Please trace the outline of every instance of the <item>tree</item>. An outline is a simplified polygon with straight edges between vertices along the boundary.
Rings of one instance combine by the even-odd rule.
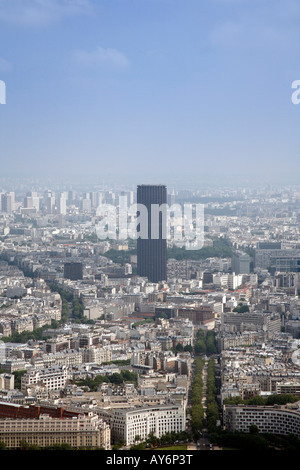
[[[239,307],[235,307],[233,310],[233,312],[243,313],[248,312],[249,312],[249,307],[250,306],[246,305],[239,304]]]
[[[142,442],[140,443],[130,447],[131,450],[136,450],[141,451],[146,450],[146,444]]]
[[[206,350],[205,344],[204,340],[197,340],[197,342],[195,344],[194,349],[196,354],[204,354]]]
[[[215,335],[214,331],[208,331],[206,335],[206,354],[208,355],[212,355],[216,353],[215,336]]]
[[[177,343],[176,347],[175,348],[176,352],[183,352],[184,350],[184,348],[182,344],[181,343]]]
[[[257,435],[259,434],[259,430],[257,426],[252,424],[253,425],[250,425],[249,429],[249,433],[253,435]]]
[[[22,441],[21,439],[20,444],[19,446],[21,450],[29,450],[30,445],[29,444],[27,441],[23,440]]]

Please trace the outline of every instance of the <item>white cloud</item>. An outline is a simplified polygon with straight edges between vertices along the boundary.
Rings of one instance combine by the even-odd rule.
[[[90,0],[0,0],[0,22],[4,22],[24,26],[44,26],[50,23],[60,21],[63,17],[77,14],[82,14],[89,13],[91,10]]]
[[[73,51],[72,56],[74,62],[82,66],[92,67],[97,66],[112,66],[118,68],[125,68],[129,66],[129,62],[126,56],[122,53],[115,49],[111,48],[104,48],[99,46],[95,51],[91,51],[77,50]]]

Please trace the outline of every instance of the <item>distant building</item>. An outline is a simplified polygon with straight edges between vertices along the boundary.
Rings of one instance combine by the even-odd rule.
[[[249,274],[250,272],[250,264],[251,260],[249,255],[247,253],[240,251],[234,251],[232,255],[231,264],[232,272],[236,274]]]
[[[1,202],[2,211],[9,213],[12,213],[15,209],[15,193],[13,192],[9,192],[5,194],[2,194],[1,199],[2,197],[2,204]]]
[[[83,267],[82,263],[76,262],[68,262],[64,264],[64,278],[72,280],[82,280],[83,278]]]
[[[283,253],[282,252],[282,256],[272,257],[271,256],[270,265],[271,274],[273,275],[277,272],[286,273],[300,273],[300,253],[299,251],[299,255],[294,256],[293,253],[291,256],[287,256]]]
[[[259,248],[255,250],[255,268],[269,269],[270,268],[273,272],[277,271],[282,272],[300,272],[300,249],[279,249],[275,248],[259,249]]]
[[[255,331],[260,332],[264,338],[270,338],[277,334],[281,331],[281,322],[280,315],[277,313],[254,311],[252,312],[245,312],[241,313],[237,312],[226,312],[222,314],[222,323],[224,328],[228,331],[234,332]]]
[[[167,215],[163,210],[159,213],[159,209],[162,204],[167,204],[167,193],[166,186],[162,185],[140,185],[137,189],[137,203],[144,206],[147,210],[147,214],[143,220],[143,214],[139,214],[144,227],[140,224],[137,242],[137,272],[139,276],[147,277],[150,282],[158,282],[167,279],[167,235],[166,231],[167,227]],[[151,214],[153,208],[158,208],[157,215]]]
[[[282,244],[281,242],[267,241],[265,242],[258,242],[257,245],[257,249],[268,250],[274,250],[274,249],[278,250],[282,248]]]
[[[62,194],[58,197],[57,202],[57,210],[58,214],[65,215],[66,215],[67,201],[67,196],[64,194]]]
[[[24,208],[29,209],[34,209],[37,211],[39,211],[40,207],[40,199],[37,194],[36,192],[29,192],[24,199]]]
[[[178,308],[178,318],[184,319],[185,318],[191,321],[195,325],[200,325],[208,327],[210,325],[214,325],[214,313],[213,309],[209,306],[205,306],[193,307],[185,306],[187,307],[182,307]]]

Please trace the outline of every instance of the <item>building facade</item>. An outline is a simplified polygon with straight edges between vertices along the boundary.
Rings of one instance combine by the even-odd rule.
[[[30,370],[23,375],[21,379],[21,389],[22,393],[26,393],[27,387],[33,385],[41,383],[48,391],[53,390],[57,390],[61,388],[64,388],[69,378],[67,366],[54,366],[44,369],[34,368]]]
[[[159,438],[163,435],[170,432],[180,432],[185,430],[185,411],[184,407],[173,405],[162,406],[128,409],[115,410],[112,416],[111,423],[112,440],[115,442],[123,441],[127,445],[135,444],[137,435],[142,441],[146,440],[150,433]]]
[[[225,429],[232,432],[237,431],[248,433],[251,426],[256,425],[260,433],[268,433],[286,436],[290,434],[293,434],[300,438],[300,414],[299,401],[297,404],[286,406],[264,406],[224,405],[223,416],[223,422]]]
[[[232,272],[236,274],[249,274],[250,272],[250,264],[251,260],[249,255],[248,254],[241,251],[234,251],[232,255],[231,264]]]
[[[8,449],[17,449],[21,447],[24,441],[29,445],[34,445],[42,448],[57,445],[67,444],[76,449],[83,448],[102,448],[106,450],[110,450],[110,426],[95,414],[90,413],[84,416],[84,414],[69,418],[54,418],[44,413],[37,418],[17,419],[0,419],[0,441],[4,443]]]
[[[142,205],[146,211],[140,212],[139,219],[140,220],[137,243],[137,271],[139,276],[147,277],[150,282],[159,282],[167,279],[167,216],[164,210],[159,211],[160,206],[167,203],[167,190],[165,185],[139,185],[137,188],[137,204]],[[156,208],[159,212],[154,213]]]
[[[64,278],[72,280],[82,280],[83,278],[83,267],[82,263],[78,262],[68,262],[64,264]]]

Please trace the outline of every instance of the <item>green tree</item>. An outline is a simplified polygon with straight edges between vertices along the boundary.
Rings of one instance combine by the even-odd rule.
[[[184,348],[182,344],[181,343],[177,343],[176,347],[175,348],[176,352],[183,352],[184,350]]]
[[[204,340],[197,340],[194,347],[195,353],[196,354],[198,355],[203,354],[206,352],[206,348]]]
[[[186,352],[190,352],[192,355],[193,351],[193,347],[191,345],[187,345],[184,347],[184,351]]]

